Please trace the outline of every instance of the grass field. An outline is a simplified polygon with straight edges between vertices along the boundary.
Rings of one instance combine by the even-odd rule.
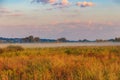
[[[23,48],[19,46],[7,46],[9,47],[1,48],[0,51],[0,80],[120,80],[120,46],[93,46],[69,47],[64,47],[44,48]]]

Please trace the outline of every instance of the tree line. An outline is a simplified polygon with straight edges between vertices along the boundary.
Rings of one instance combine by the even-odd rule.
[[[73,41],[75,40],[69,40],[64,37],[63,37],[56,39],[42,39],[38,37],[35,37],[31,35],[23,38],[6,38],[0,37],[0,43],[37,43],[42,42],[40,43],[45,42],[120,42],[120,37],[117,37],[113,39],[104,40],[102,39],[97,39],[93,41],[87,39],[79,40]]]
[[[31,35],[30,36],[23,38],[22,37],[22,42],[27,43],[34,43],[41,42],[41,39],[39,37],[35,37]],[[66,38],[62,37],[63,38],[59,38],[55,41],[58,42],[67,42],[68,40]]]

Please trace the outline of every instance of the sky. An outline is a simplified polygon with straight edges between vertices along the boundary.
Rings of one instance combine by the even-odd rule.
[[[117,37],[120,37],[120,0],[0,0],[0,37],[8,37],[13,38],[17,37],[17,38],[21,37],[25,37],[30,35],[37,36],[41,38],[58,39],[56,38],[64,37],[67,39],[71,40],[90,39],[88,40],[103,39],[109,39]]]

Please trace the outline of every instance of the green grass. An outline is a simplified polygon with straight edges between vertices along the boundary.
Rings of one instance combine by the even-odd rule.
[[[8,46],[10,47],[2,48],[0,50],[0,80],[120,80],[120,46],[98,46],[100,47],[93,46],[89,47],[85,46],[79,47],[66,47],[46,48],[25,48],[25,49],[19,46]]]

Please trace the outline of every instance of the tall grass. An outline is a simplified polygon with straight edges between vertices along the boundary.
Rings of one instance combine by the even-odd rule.
[[[14,45],[14,49],[10,50],[7,50],[8,46],[7,48],[0,49],[1,50],[0,59],[0,80],[120,80],[120,46],[108,46],[94,47],[96,46],[88,47],[67,47],[49,48],[28,48],[20,50],[16,50]]]

